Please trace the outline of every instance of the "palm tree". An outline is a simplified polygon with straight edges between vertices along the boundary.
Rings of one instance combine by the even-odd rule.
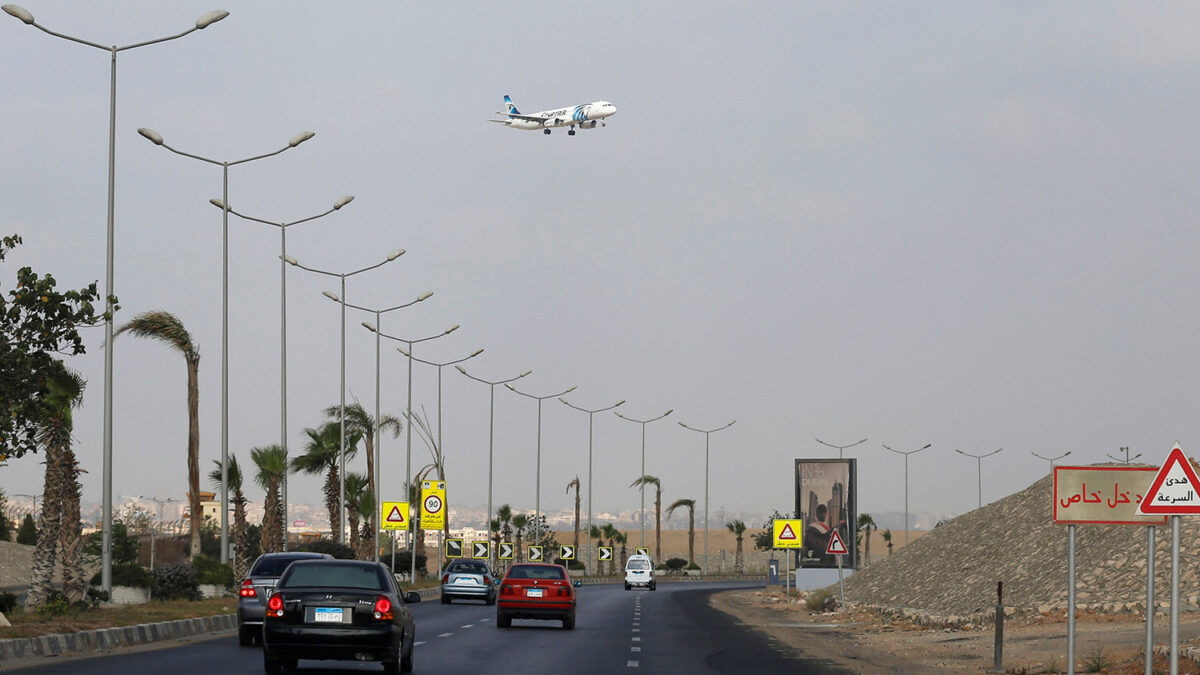
[[[233,539],[235,543],[234,570],[235,579],[244,579],[247,575],[248,562],[246,554],[249,550],[248,527],[246,509],[247,500],[243,490],[243,478],[235,455],[230,455],[228,468],[226,472],[226,484],[232,495],[230,500],[234,505],[234,520]],[[221,464],[219,460],[212,460],[216,467],[209,475],[211,484],[215,489],[219,490],[221,486]]]
[[[360,531],[359,524],[365,514],[358,510],[364,492],[369,490],[369,482],[366,476],[348,471],[345,477],[345,493],[349,525],[349,547],[355,551],[356,558],[360,549]]]
[[[860,543],[865,542],[864,550],[865,552],[865,561],[868,565],[870,561],[870,541],[872,531],[876,530],[879,528],[870,514],[859,514],[857,523],[858,527],[858,538]]]
[[[644,490],[644,485],[654,485],[655,489],[655,527],[656,541],[655,560],[661,560],[661,502],[662,488],[660,479],[649,475],[644,475],[635,480],[629,487],[642,487]]]
[[[512,516],[512,526],[515,531],[516,538],[517,562],[524,562],[523,539],[524,529],[528,526],[530,521],[529,516],[517,513]]]
[[[357,557],[362,560],[370,560],[375,558],[372,549],[374,545],[374,519],[365,517],[369,514],[377,513],[377,506],[375,497],[372,491],[368,488],[361,491],[356,501],[350,504],[351,508],[363,515],[361,530],[359,537],[359,546],[356,551]]]
[[[401,430],[401,423],[398,418],[388,415],[382,415],[377,426],[375,418],[366,412],[357,400],[352,404],[345,407],[346,434],[363,438],[367,459],[367,472],[368,482],[367,487],[373,494],[377,492],[375,482],[374,451],[377,433],[392,431],[394,438],[398,437]],[[328,406],[324,412],[333,423],[337,423],[340,430],[341,406]],[[373,523],[374,513],[362,514],[365,524]]]
[[[888,555],[892,555],[891,554],[893,550],[892,534],[889,528],[883,532],[881,536],[885,543],[888,549]]]
[[[114,337],[128,331],[134,335],[161,341],[181,352],[185,359],[187,371],[187,402],[189,421],[187,445],[187,461],[191,540],[189,559],[193,559],[200,553],[200,532],[202,524],[202,515],[199,490],[200,478],[199,460],[198,368],[200,354],[190,334],[178,318],[166,311],[158,310],[140,314],[116,330]]]
[[[689,524],[688,544],[689,548],[689,564],[694,564],[695,516],[695,508],[696,502],[692,499],[679,499],[674,502],[667,508],[666,514],[669,519],[677,508],[684,507],[688,508]]]
[[[256,468],[255,482],[266,491],[263,520],[260,537],[260,550],[264,553],[282,551],[285,532],[283,519],[283,507],[281,497],[282,482],[288,471],[287,452],[279,445],[251,448],[251,458]]]
[[[331,535],[334,541],[342,541],[341,518],[341,483],[339,479],[339,466],[341,462],[341,428],[339,423],[327,423],[318,429],[307,428],[302,431],[308,439],[304,447],[304,453],[291,459],[291,471],[313,475],[325,473],[326,479],[324,485],[326,507],[329,514],[331,529]],[[358,435],[346,434],[346,458],[350,458],[357,451]]]
[[[590,539],[595,539],[597,542],[597,556],[599,555],[598,548],[603,545],[603,533],[601,529],[597,524],[592,524],[588,532]],[[597,557],[597,568],[596,571],[597,575],[603,575],[603,561],[599,561]]]
[[[566,493],[570,493],[571,488],[575,487],[575,496],[574,533],[573,542],[576,555],[579,556],[580,511],[581,504],[580,497],[580,481],[577,475],[573,480],[568,483],[566,487]]]
[[[47,391],[36,440],[45,449],[46,465],[44,480],[42,526],[38,533],[30,590],[27,597],[26,611],[32,611],[46,603],[53,591],[52,578],[58,551],[61,546],[64,571],[64,591],[69,601],[75,602],[83,599],[86,588],[80,557],[82,544],[79,504],[78,464],[71,449],[72,409],[80,404],[85,383],[81,376],[66,368],[61,362],[56,361],[46,378]]]
[[[615,542],[620,544],[620,569],[624,568],[628,558],[627,551],[627,545],[628,535],[618,530],[615,534]]]
[[[743,574],[744,569],[743,554],[743,542],[746,525],[741,519],[736,519],[726,524],[728,530],[734,533],[736,537],[735,573],[739,575]]]

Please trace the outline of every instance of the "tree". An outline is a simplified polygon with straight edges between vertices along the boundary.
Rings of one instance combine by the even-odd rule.
[[[603,533],[601,529],[597,524],[592,524],[588,532],[590,539],[594,539],[598,542],[596,543],[597,551],[596,555],[599,555],[598,547],[603,545]],[[600,561],[597,556],[597,564],[596,571],[597,575],[603,575],[603,561]]]
[[[136,336],[161,341],[178,350],[184,356],[187,372],[187,403],[189,422],[187,442],[187,464],[191,543],[189,558],[193,559],[200,553],[200,531],[202,524],[202,515],[199,490],[200,485],[199,452],[198,376],[199,352],[190,334],[178,318],[167,312],[159,310],[140,314],[117,330],[114,336],[129,332]]]
[[[360,549],[360,537],[359,524],[364,515],[358,509],[364,493],[369,489],[367,476],[347,471],[345,478],[345,494],[347,502],[347,509],[349,524],[349,546],[358,556]]]
[[[375,481],[374,450],[378,434],[391,430],[395,439],[401,431],[401,423],[398,418],[384,414],[377,425],[376,419],[365,411],[357,400],[352,404],[345,407],[346,432],[348,436],[353,435],[363,439],[367,458],[367,473],[368,481],[367,488],[373,494],[377,494]],[[324,412],[328,418],[340,426],[341,414],[341,405],[327,407]],[[364,518],[364,530],[368,524],[373,528],[374,516],[373,512],[369,514],[362,514]]]
[[[96,312],[93,302],[100,299],[96,282],[77,290],[59,291],[52,275],[39,276],[29,266],[18,269],[16,285],[6,298],[0,295],[0,462],[37,452],[39,425],[45,414],[46,398],[49,393],[48,376],[58,368],[58,355],[76,355],[86,353],[78,328],[93,325],[106,316]],[[18,234],[0,238],[0,261],[23,241]],[[117,309],[116,298],[112,296],[113,310]]]
[[[512,526],[515,532],[516,538],[516,544],[517,562],[524,562],[523,539],[524,529],[529,525],[529,516],[517,513],[512,516]]]
[[[891,531],[887,528],[881,535],[888,549],[888,555],[891,555],[893,548],[893,542],[892,540],[893,536]]]
[[[736,535],[735,573],[739,575],[743,574],[744,569],[743,552],[743,544],[744,534],[747,528],[744,522],[738,518],[726,524],[727,529]]]
[[[772,513],[764,522],[760,532],[750,535],[751,540],[753,541],[755,550],[761,550],[768,551],[774,549],[773,532],[773,521],[794,518],[790,513],[786,514],[779,512],[776,508]]]
[[[870,538],[873,531],[878,529],[877,525],[870,514],[863,513],[858,516],[857,523],[857,538],[859,545],[863,545],[864,541],[865,563],[870,564]]]
[[[332,538],[336,541],[342,541],[341,494],[341,483],[339,477],[339,467],[341,463],[341,428],[340,423],[330,422],[317,429],[307,428],[302,431],[308,439],[304,447],[304,454],[291,458],[291,470],[313,475],[326,473],[326,479],[324,484],[325,504],[329,514]],[[348,460],[357,451],[358,436],[347,429],[345,454]]]
[[[235,455],[230,454],[228,468],[226,472],[226,486],[232,493],[230,500],[234,506],[234,522],[233,537],[235,552],[233,570],[236,579],[244,579],[247,575],[250,558],[248,556],[249,547],[248,526],[246,508],[248,501],[245,496],[243,488],[243,477]],[[216,467],[209,475],[211,484],[214,488],[219,490],[221,485],[221,463],[218,459],[212,461]]]
[[[579,546],[580,518],[580,509],[581,505],[580,496],[580,481],[577,475],[573,480],[568,483],[566,487],[566,493],[569,494],[572,487],[575,489],[575,504],[573,538],[573,542],[574,548],[578,556]]]
[[[362,560],[372,560],[376,557],[373,551],[375,542],[374,535],[374,517],[368,519],[365,515],[377,513],[377,505],[375,497],[370,488],[362,490],[355,502],[351,504],[351,508],[363,515],[361,530],[357,552],[357,557]]]
[[[35,545],[37,541],[38,535],[37,529],[32,514],[27,513],[22,521],[17,533],[16,539],[16,543],[27,545]]]
[[[6,496],[2,487],[0,489],[0,542],[7,542],[11,541],[14,528],[7,515],[8,505]]]
[[[689,530],[688,539],[689,552],[688,563],[693,565],[694,561],[695,527],[695,507],[696,503],[694,499],[679,499],[674,502],[667,508],[666,514],[669,519],[677,508],[684,507],[688,508],[688,526]]]
[[[628,558],[627,546],[628,536],[626,533],[620,531],[616,531],[614,539],[615,543],[620,543],[620,567],[622,570],[625,566]]]
[[[644,485],[653,485],[655,488],[655,531],[656,539],[655,560],[661,560],[661,502],[662,488],[660,479],[649,475],[644,475],[635,480],[630,487],[642,487],[644,490]]]
[[[264,553],[281,551],[286,533],[281,495],[282,482],[288,471],[287,452],[278,444],[262,447],[251,448],[251,458],[256,468],[255,483],[266,491],[264,506],[264,513],[259,542],[260,551]]]

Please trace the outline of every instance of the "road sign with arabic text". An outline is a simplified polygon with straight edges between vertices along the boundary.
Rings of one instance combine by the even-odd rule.
[[[1053,500],[1053,522],[1061,524],[1117,524],[1158,525],[1166,522],[1165,516],[1140,515],[1137,511],[1157,471],[1154,467],[1102,466],[1075,467],[1071,466],[1055,466],[1054,471]]]
[[[774,519],[772,523],[772,544],[774,549],[797,549],[802,548],[803,521],[798,519]]]
[[[1190,514],[1200,514],[1200,478],[1177,443],[1171,451],[1167,459],[1159,469],[1139,506],[1139,512],[1145,514],[1185,515]]]
[[[409,502],[383,502],[381,506],[381,529],[388,530],[409,530]]]
[[[421,528],[428,530],[434,530],[443,529],[446,524],[446,483],[442,481],[422,481],[421,508]]]

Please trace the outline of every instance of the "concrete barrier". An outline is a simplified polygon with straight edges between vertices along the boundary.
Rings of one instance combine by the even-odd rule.
[[[67,634],[44,635],[35,637],[0,640],[0,663],[9,664],[22,659],[109,650],[109,649],[189,636],[220,632],[236,629],[237,621],[235,613],[207,617],[76,632]]]

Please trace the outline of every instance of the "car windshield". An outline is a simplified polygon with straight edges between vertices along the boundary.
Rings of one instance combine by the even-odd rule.
[[[650,570],[650,564],[647,560],[630,560],[627,565],[627,570],[639,571]]]
[[[373,590],[384,590],[378,571],[374,567],[359,565],[315,564],[311,565],[297,565],[291,568],[279,584],[279,588],[314,587],[334,587]]]
[[[561,567],[555,566],[536,566],[516,565],[508,572],[508,577],[512,579],[546,579],[550,580],[559,579],[565,579],[565,572]]]
[[[466,574],[488,574],[487,566],[483,563],[475,562],[459,562],[453,564],[449,567],[448,572]]]
[[[251,577],[279,577],[289,565],[297,560],[314,559],[310,556],[272,556],[259,559],[250,574]]]

